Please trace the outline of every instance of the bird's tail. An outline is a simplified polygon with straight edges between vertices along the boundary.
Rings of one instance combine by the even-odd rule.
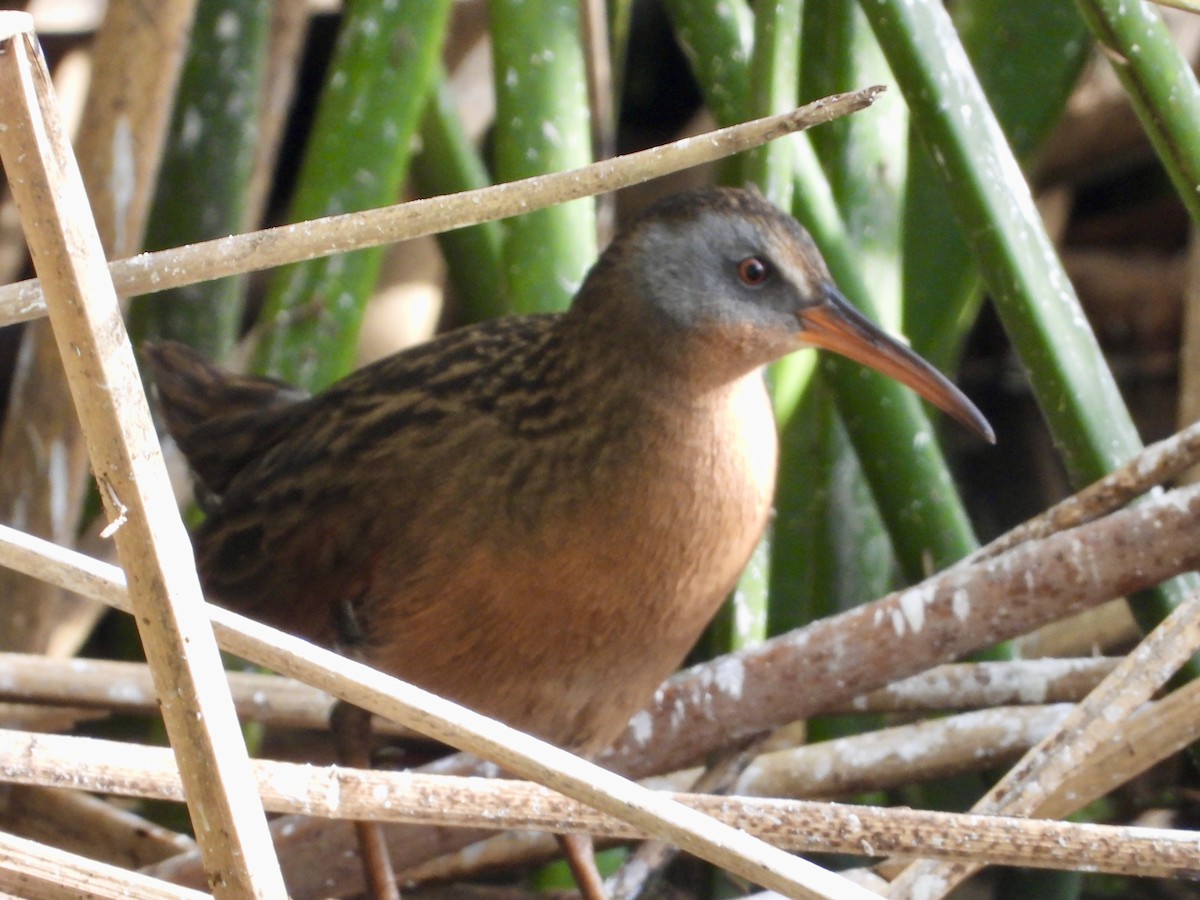
[[[234,374],[216,366],[191,347],[177,342],[168,341],[143,344],[141,355],[153,374],[164,422],[189,463],[205,495],[222,495],[233,477],[269,448],[297,422],[296,407],[309,397],[307,393],[274,379]]]

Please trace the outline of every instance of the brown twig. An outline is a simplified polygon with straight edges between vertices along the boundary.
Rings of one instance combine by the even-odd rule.
[[[947,664],[916,675],[826,711],[831,714],[875,712],[931,712],[995,707],[1005,705],[1080,701],[1117,663],[1116,658],[1086,658]],[[156,716],[160,712],[149,669],[141,663],[81,658],[62,660],[32,654],[0,653],[0,701]],[[334,700],[328,694],[289,678],[250,672],[226,672],[238,719],[261,723],[273,728],[326,729]],[[409,730],[380,718],[372,727],[380,734],[412,734]]]
[[[546,206],[609,191],[740,152],[776,138],[823,123],[869,106],[884,88],[874,87],[822,99],[786,114],[760,119],[600,162],[579,169],[530,178],[486,188],[353,213],[327,217],[199,243],[115,261],[109,267],[118,296],[132,296],[359,249],[387,244],[524,213]],[[38,281],[27,281],[0,288],[0,325],[34,319],[46,313]]]
[[[749,830],[793,852],[841,852],[867,856],[932,853],[943,859],[984,859],[997,864],[1069,869],[1088,867],[1125,874],[1185,877],[1200,864],[1200,854],[1192,831],[1107,826],[776,799],[677,794],[673,798],[733,826]],[[538,785],[506,779],[470,779],[257,761],[254,768],[267,807],[319,816],[346,816],[471,828],[530,828],[550,832],[567,830],[624,839],[643,837],[643,832]],[[57,784],[66,780],[90,790],[175,799],[182,795],[170,752],[159,748],[85,738],[7,733],[0,735],[0,757],[13,776],[29,782]]]
[[[17,836],[50,844],[60,849],[113,865],[136,869],[175,855],[196,850],[195,842],[186,836],[169,830],[112,803],[84,792],[56,790],[34,786],[7,784],[4,791],[2,815],[3,830]]]
[[[184,59],[195,0],[171,0],[147,5],[129,0],[109,2],[94,41],[90,84],[75,146],[94,219],[107,256],[126,256],[139,251],[173,103],[178,73]],[[0,439],[0,519],[69,546],[74,546],[88,481],[87,452],[52,334],[47,323],[35,323],[21,335],[22,348]],[[99,611],[89,604],[0,570],[0,595],[4,596],[10,624],[0,640],[3,649],[71,654],[85,638]]]
[[[280,895],[284,888],[261,808],[247,789],[252,789],[246,753],[223,679],[220,659],[209,623],[203,617],[202,599],[187,536],[174,503],[141,384],[82,181],[56,107],[50,80],[28,16],[0,13],[0,150],[34,263],[43,280],[54,335],[109,517],[120,525],[112,536],[133,587],[130,593],[146,655],[158,684],[164,719],[183,774],[198,840],[218,896]]]
[[[979,771],[1015,760],[1061,723],[1071,707],[1067,704],[1021,708],[1002,707],[885,728],[871,732],[763,754],[753,761],[734,786],[732,792],[751,796],[825,798],[845,797]]]
[[[1078,768],[1098,755],[1113,741],[1124,743],[1126,724],[1132,713],[1161,687],[1200,646],[1200,597],[1194,597],[1181,604],[1078,705],[1059,728],[1036,746],[973,807],[976,812],[1036,815],[1064,796],[1064,783],[1078,778]],[[923,861],[909,866],[891,885],[889,897],[913,897],[918,890],[923,897],[940,896],[980,867],[970,863],[941,864]],[[1069,805],[1086,803],[1090,798],[1070,797]]]
[[[283,139],[288,113],[292,103],[297,74],[312,11],[309,0],[279,0],[271,4],[269,37],[263,75],[257,135],[251,172],[246,191],[246,217],[243,227],[250,228],[261,222]]]
[[[1038,539],[1099,518],[1132,502],[1155,487],[1163,484],[1200,462],[1200,421],[1182,429],[1174,435],[1146,447],[1129,461],[1090,485],[979,549],[956,565],[967,565],[993,557],[1021,543]]]
[[[777,760],[760,757],[733,791],[741,796],[780,795],[796,797],[833,796],[835,782],[843,790],[889,789],[940,773],[976,771],[1024,751],[1059,725],[1070,710],[1061,706],[1051,709],[1008,710],[1008,721],[997,728],[992,711],[940,720],[917,727],[919,751],[910,754],[911,725],[779,752]],[[1148,705],[1124,725],[1121,742],[1088,760],[1056,796],[1072,798],[1071,807],[1102,795],[1194,741],[1200,733],[1200,717],[1196,713],[1200,688],[1190,685],[1163,700]],[[514,832],[470,847],[467,854],[439,858],[408,870],[405,876],[415,881],[462,879],[508,866],[541,862],[554,854],[552,842],[535,840],[526,832]],[[675,789],[693,773],[681,773],[652,781],[660,789]],[[1046,809],[1047,816],[1067,815],[1071,809],[1062,804]],[[947,761],[940,744],[955,744],[956,761]],[[972,761],[982,747],[992,756]],[[888,759],[888,745],[896,749],[896,763]],[[777,770],[765,778],[758,775],[761,770]],[[994,745],[998,736],[1003,746]]]
[[[211,895],[168,883],[10,835],[0,834],[0,890],[9,891],[20,897],[36,897],[42,900],[77,900],[81,897],[98,898],[138,898],[142,900],[203,900]]]

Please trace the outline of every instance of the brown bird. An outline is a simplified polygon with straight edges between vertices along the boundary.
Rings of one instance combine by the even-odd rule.
[[[227,374],[178,343],[147,347],[168,427],[194,470],[207,517],[194,536],[203,584],[215,601],[366,662],[562,746],[592,753],[613,739],[681,662],[734,584],[769,518],[775,477],[776,431],[762,373],[764,365],[805,346],[828,348],[897,378],[990,442],[992,430],[972,403],[924,360],[876,328],[842,298],[811,239],[799,225],[752,191],[711,189],[677,195],[655,205],[616,238],[591,270],[567,313],[500,319],[457,330],[364,368],[313,398],[272,380]]]

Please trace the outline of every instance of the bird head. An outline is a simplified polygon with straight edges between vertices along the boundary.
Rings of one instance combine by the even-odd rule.
[[[650,207],[610,248],[627,283],[620,293],[626,304],[639,304],[652,325],[648,330],[674,354],[706,367],[718,379],[740,376],[804,347],[817,347],[840,354],[899,381],[991,443],[995,436],[981,413],[957,387],[915,352],[871,322],[841,295],[808,232],[753,190],[707,189],[674,195]]]

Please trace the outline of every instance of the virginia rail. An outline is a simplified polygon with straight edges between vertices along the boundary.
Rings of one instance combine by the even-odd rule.
[[[167,426],[193,468],[206,518],[194,535],[202,584],[213,600],[288,631],[347,652],[375,666],[562,746],[592,753],[613,739],[682,660],[734,584],[764,528],[772,504],[777,434],[762,374],[764,365],[806,345],[830,349],[898,379],[988,441],[992,430],[972,403],[924,360],[874,326],[842,298],[811,239],[798,224],[752,191],[709,189],[672,196],[652,207],[614,240],[591,270],[567,312],[496,320],[464,328],[365,367],[313,398],[272,380],[226,374],[180,344],[147,347]]]

